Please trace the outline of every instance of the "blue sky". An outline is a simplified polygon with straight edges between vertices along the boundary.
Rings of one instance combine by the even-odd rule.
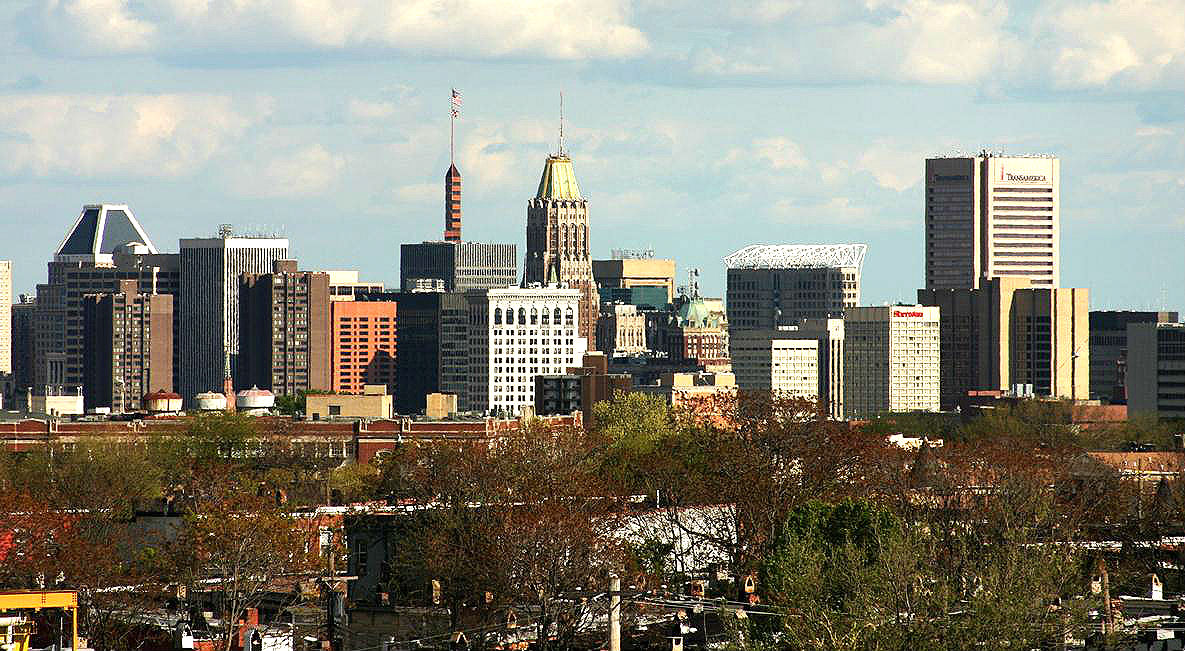
[[[557,96],[565,93],[567,146],[591,206],[593,255],[606,258],[611,248],[653,247],[657,254],[700,269],[705,294],[723,291],[723,256],[751,243],[867,242],[864,302],[910,300],[922,280],[922,171],[925,156],[990,148],[1017,153],[1054,153],[1062,159],[1062,285],[1091,288],[1093,307],[1184,309],[1185,303],[1185,13],[1180,0],[1121,0],[1027,3],[966,0],[762,1],[747,4],[609,0],[405,0],[401,2],[313,0],[50,0],[3,4],[0,15],[0,259],[14,259],[17,293],[44,281],[45,263],[84,202],[128,202],[161,250],[176,250],[177,238],[213,234],[220,223],[286,233],[303,268],[358,268],[364,277],[398,284],[398,244],[441,237],[443,178],[448,156],[448,92],[455,85],[465,96],[457,128],[465,239],[524,243],[525,201],[533,194],[545,155],[556,148]]]

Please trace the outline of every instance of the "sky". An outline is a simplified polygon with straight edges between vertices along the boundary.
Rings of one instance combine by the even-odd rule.
[[[680,280],[695,266],[704,295],[722,295],[725,255],[752,243],[867,243],[862,302],[912,301],[923,282],[922,179],[925,157],[983,150],[1056,154],[1061,160],[1062,286],[1090,288],[1092,309],[1185,309],[1185,10],[1181,0],[1116,0],[1032,3],[966,0],[759,0],[749,3],[595,0],[48,0],[0,3],[0,259],[14,260],[15,292],[31,294],[59,242],[86,203],[128,203],[161,251],[176,251],[179,237],[213,236],[223,222],[243,231],[284,233],[303,269],[358,269],[364,278],[398,286],[398,244],[442,237],[443,176],[448,164],[450,87],[463,93],[455,162],[464,176],[464,239],[518,243],[521,269],[527,200],[534,194],[545,157],[558,148],[559,94],[564,94],[565,144],[590,205],[593,257],[609,257],[612,248],[649,248],[678,262]]]

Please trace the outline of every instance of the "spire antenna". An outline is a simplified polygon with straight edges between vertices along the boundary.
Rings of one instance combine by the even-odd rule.
[[[564,125],[563,114],[563,92],[560,90],[559,97],[559,154],[564,156],[564,136],[563,129]]]
[[[455,155],[455,122],[459,115],[462,103],[460,90],[452,87],[450,99],[450,164],[454,163]]]

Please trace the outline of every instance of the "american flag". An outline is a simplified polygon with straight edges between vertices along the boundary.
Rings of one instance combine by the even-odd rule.
[[[459,113],[462,103],[461,92],[454,87],[451,92],[450,105],[451,114],[453,118],[459,117]]]

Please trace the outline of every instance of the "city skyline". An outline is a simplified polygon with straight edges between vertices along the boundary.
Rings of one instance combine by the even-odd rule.
[[[723,256],[748,244],[868,243],[863,302],[908,301],[923,284],[924,158],[984,148],[1057,155],[1062,162],[1062,285],[1092,288],[1092,308],[1175,308],[1185,303],[1180,245],[1185,191],[1185,112],[1180,108],[1181,19],[1170,3],[1093,3],[1093,13],[1058,3],[1037,10],[1002,4],[942,3],[962,21],[959,33],[943,36],[941,11],[920,12],[916,1],[869,9],[837,5],[830,13],[763,6],[761,16],[681,14],[653,5],[597,7],[570,16],[584,34],[562,46],[539,39],[481,36],[451,52],[400,32],[363,38],[357,23],[329,20],[335,38],[322,39],[262,9],[248,27],[270,35],[230,58],[217,47],[218,16],[180,16],[169,4],[151,16],[127,2],[103,5],[124,21],[104,22],[83,3],[0,10],[8,77],[1,80],[7,136],[0,139],[0,195],[10,206],[0,224],[21,247],[5,247],[0,259],[14,259],[14,293],[30,293],[58,237],[80,205],[105,201],[130,204],[163,251],[174,251],[178,238],[212,236],[219,224],[282,226],[302,264],[311,269],[358,268],[364,278],[398,286],[398,244],[440,238],[440,173],[448,167],[447,94],[453,85],[465,93],[466,112],[457,123],[457,165],[465,176],[466,240],[518,243],[525,252],[523,205],[533,192],[540,163],[557,148],[558,92],[566,92],[566,142],[584,191],[596,205],[592,258],[607,259],[612,248],[654,247],[657,255],[700,270],[705,295],[724,294]],[[819,36],[770,50],[768,60],[754,63],[745,38],[760,44],[784,32],[830,34],[851,42],[854,62],[820,54]],[[877,43],[895,30],[911,41],[876,65]],[[1089,43],[1100,29],[1132,52],[1122,58]],[[99,42],[118,27],[137,37],[137,45],[122,47]],[[480,7],[461,6],[456,29],[469,29]],[[348,232],[385,226],[382,236],[359,241]],[[173,45],[153,36],[172,30],[185,36]]]

